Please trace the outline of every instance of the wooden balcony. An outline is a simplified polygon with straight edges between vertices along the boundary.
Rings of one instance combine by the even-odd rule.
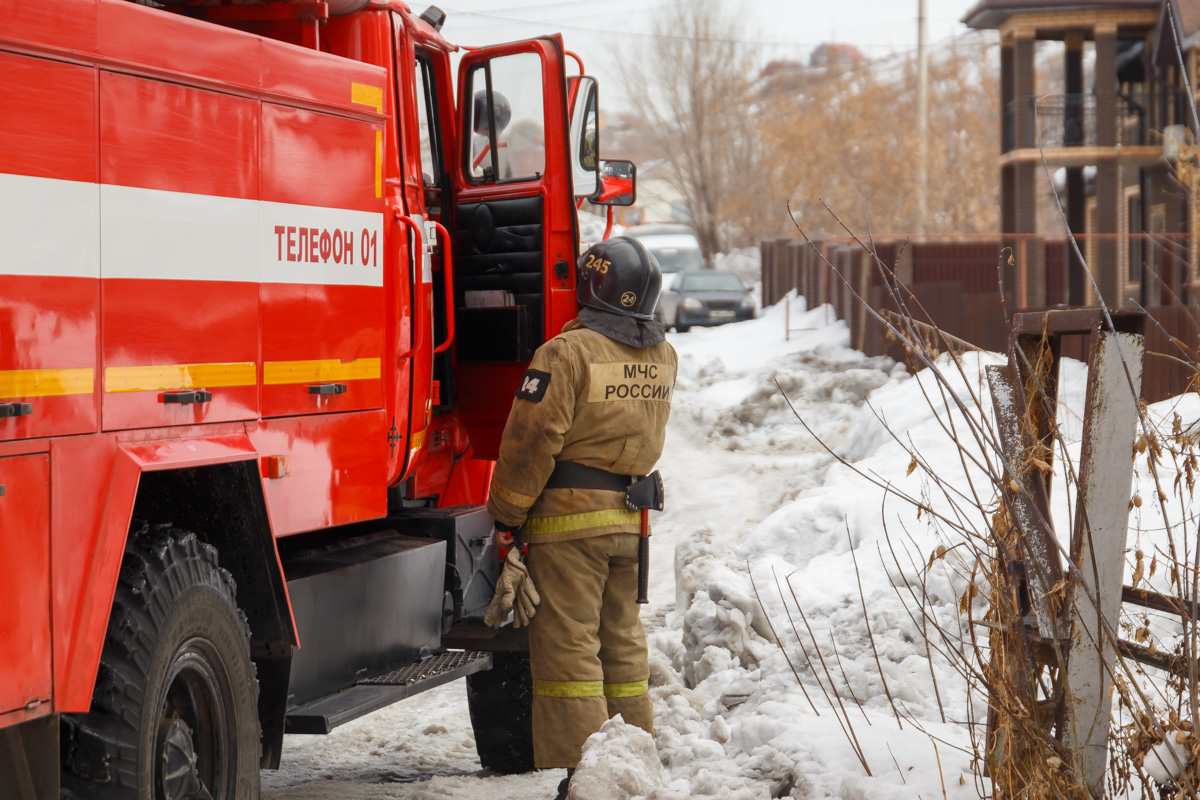
[[[1072,167],[1091,165],[1101,161],[1116,160],[1131,166],[1142,166],[1156,162],[1163,156],[1162,144],[1149,143],[1144,109],[1127,97],[1117,96],[1117,121],[1113,137],[1098,137],[1097,97],[1092,93],[1033,96],[1011,101],[1004,110],[1003,127],[1003,151],[1000,158],[1000,165],[1046,161],[1047,165]],[[1033,146],[1015,148],[1012,143],[1017,140],[1033,143]],[[1023,122],[1027,130],[1016,131],[1018,117]],[[1104,145],[1097,144],[1101,138],[1113,140],[1114,144]],[[1017,114],[1016,103],[1023,103],[1025,113]]]

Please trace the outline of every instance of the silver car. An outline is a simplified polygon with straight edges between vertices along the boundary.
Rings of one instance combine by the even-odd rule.
[[[674,311],[670,322],[680,334],[694,326],[714,326],[755,317],[755,302],[751,293],[734,272],[710,269],[683,271],[677,275],[671,288],[663,292],[659,307],[665,298]]]

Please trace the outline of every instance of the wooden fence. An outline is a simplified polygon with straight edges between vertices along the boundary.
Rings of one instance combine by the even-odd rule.
[[[871,356],[885,354],[904,361],[903,348],[888,336],[885,328],[867,311],[860,299],[877,312],[898,312],[890,287],[899,278],[907,288],[905,304],[915,319],[937,325],[944,332],[990,351],[1005,351],[1010,335],[1004,312],[1039,310],[1021,306],[1014,300],[1014,287],[1005,286],[1005,305],[1001,301],[997,264],[1002,245],[999,235],[993,240],[926,242],[904,246],[894,242],[876,242],[877,261],[858,245],[841,241],[816,243],[816,248],[796,239],[772,239],[761,243],[763,305],[772,305],[794,288],[813,307],[827,302],[849,328],[852,346]],[[1186,362],[1198,360],[1197,346],[1200,342],[1200,310],[1184,305],[1147,306],[1152,319],[1148,321],[1142,395],[1151,403],[1195,389],[1196,370]],[[1061,298],[1062,284],[1060,265],[1066,261],[1063,242],[1042,242],[1048,300]],[[1064,356],[1084,360],[1084,337],[1065,337],[1062,344]],[[839,271],[841,278],[824,263],[825,258]]]

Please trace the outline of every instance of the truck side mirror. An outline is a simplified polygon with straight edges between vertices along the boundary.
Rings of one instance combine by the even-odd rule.
[[[572,76],[567,79],[567,95],[571,112],[570,132],[573,193],[575,197],[589,197],[596,194],[600,187],[598,153],[599,149],[597,84],[594,78],[587,76]]]
[[[601,160],[600,165],[601,190],[589,201],[596,205],[631,206],[636,202],[636,164],[627,160]]]

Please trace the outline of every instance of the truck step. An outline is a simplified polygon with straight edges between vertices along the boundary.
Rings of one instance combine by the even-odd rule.
[[[304,703],[288,709],[285,732],[292,734],[327,734],[334,728],[408,697],[491,667],[493,658],[489,652],[471,651],[449,651],[386,673],[360,679],[354,686]]]

